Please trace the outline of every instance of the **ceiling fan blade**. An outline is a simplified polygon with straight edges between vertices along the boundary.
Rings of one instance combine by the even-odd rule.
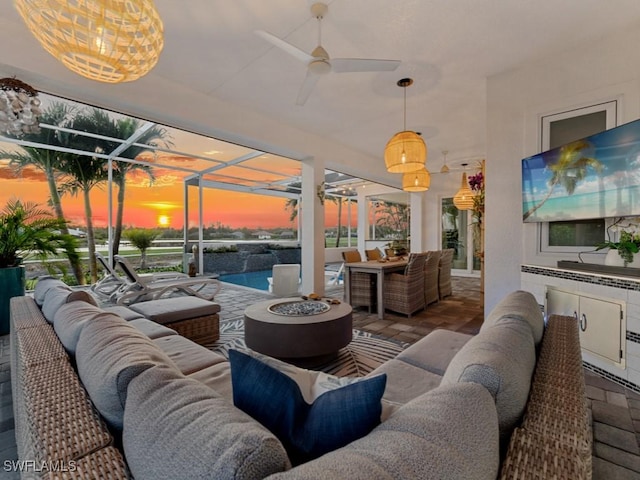
[[[304,104],[310,95],[318,81],[321,75],[316,74],[309,70],[301,87],[296,101],[296,105],[304,105]]]
[[[267,41],[273,45],[279,48],[287,53],[308,64],[310,62],[314,59],[314,57],[291,44],[268,32],[263,30],[255,30],[254,33]]]
[[[402,63],[398,60],[365,59],[335,58],[330,60],[332,66],[332,70],[337,73],[356,72],[366,72],[389,71],[393,71]]]

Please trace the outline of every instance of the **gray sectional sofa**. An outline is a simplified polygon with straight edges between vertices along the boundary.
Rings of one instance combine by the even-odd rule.
[[[294,466],[280,439],[235,405],[229,360],[176,334],[173,330],[140,317],[126,321],[119,314],[98,308],[85,292],[72,291],[56,280],[39,281],[33,297],[14,297],[11,308],[11,353],[15,422],[19,458],[41,466],[23,474],[23,478],[106,478],[317,479],[470,479],[496,479],[503,465],[503,478],[526,478],[514,458],[523,457],[521,448],[509,445],[513,430],[520,427],[528,403],[534,371],[545,333],[543,317],[533,295],[520,291],[509,294],[487,318],[478,336],[436,330],[372,372],[369,377],[386,375],[384,420],[363,437],[308,462]],[[587,478],[588,469],[577,444],[565,446],[562,462],[547,455],[541,464],[570,466],[571,478]],[[581,373],[570,374],[579,386]],[[578,334],[569,328],[567,338]],[[53,464],[59,472],[48,472]]]

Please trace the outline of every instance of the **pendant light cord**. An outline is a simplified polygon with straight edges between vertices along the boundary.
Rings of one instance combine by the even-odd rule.
[[[404,131],[408,130],[406,128],[406,86],[403,87],[404,93],[404,112],[403,129]]]

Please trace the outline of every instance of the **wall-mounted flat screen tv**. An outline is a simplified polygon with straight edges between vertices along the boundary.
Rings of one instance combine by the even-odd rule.
[[[640,119],[526,158],[522,160],[522,190],[523,196],[522,209],[524,222],[543,222],[640,215]]]

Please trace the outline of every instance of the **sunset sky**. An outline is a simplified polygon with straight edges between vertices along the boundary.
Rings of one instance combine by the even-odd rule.
[[[297,226],[289,220],[289,211],[285,210],[286,198],[275,197],[214,189],[204,189],[204,224],[208,225],[220,223],[233,228],[245,227],[254,229],[279,227],[290,228]],[[143,173],[129,176],[127,181],[124,220],[125,225],[149,228],[159,226],[160,216],[169,216],[169,226],[173,228],[183,228],[183,183],[181,177],[170,174],[156,174],[156,179],[150,187],[148,178]],[[49,192],[43,173],[31,168],[23,170],[21,178],[17,176],[6,160],[0,162],[0,204],[4,205],[9,198],[16,197],[24,201],[32,201],[44,205],[49,201]],[[94,188],[91,195],[91,202],[95,226],[106,226],[108,219],[108,198],[106,184],[103,188]],[[74,197],[68,194],[62,200],[64,214],[73,225],[85,226],[83,200],[81,195]],[[198,219],[197,208],[198,204],[197,189],[192,188],[189,195],[190,201],[190,225],[197,225]],[[326,201],[326,226],[331,227],[336,225],[337,205]],[[343,210],[343,226],[347,220],[346,206]],[[116,190],[114,186],[114,217],[116,204]],[[0,143],[0,149],[9,147]]]
[[[246,147],[161,125],[155,125],[165,132],[163,148],[150,150],[138,157],[153,164],[154,181],[151,185],[145,172],[129,172],[127,179],[124,224],[128,226],[145,227],[167,226],[182,229],[184,217],[184,196],[183,177],[208,170],[207,179],[252,188],[298,178],[300,174],[300,163],[291,159],[253,150]],[[286,198],[207,188],[204,191],[204,225],[220,224],[234,228],[268,229],[278,227],[295,229],[296,223],[289,220],[290,212],[285,209]],[[0,155],[0,204],[4,204],[11,197],[46,205],[49,199],[49,190],[43,172],[31,167],[25,168],[19,175],[4,156]],[[92,190],[91,197],[94,225],[100,227],[108,224],[108,197],[106,184]],[[63,213],[72,225],[81,227],[86,224],[82,194],[75,197],[66,193],[62,199]],[[56,102],[67,104],[83,112],[90,112],[93,108],[40,93],[44,112]],[[198,225],[198,188],[190,188],[189,225]],[[337,204],[325,201],[327,228],[337,225]],[[24,152],[21,147],[0,140],[0,151]],[[124,119],[122,114],[107,112],[113,120]],[[117,190],[114,186],[113,201],[113,216],[116,210]],[[343,226],[347,221],[347,209],[343,208]],[[146,121],[138,120],[141,127]]]

